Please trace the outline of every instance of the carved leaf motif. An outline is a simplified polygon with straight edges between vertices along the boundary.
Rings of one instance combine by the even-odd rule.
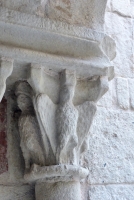
[[[89,130],[93,120],[93,118],[95,114],[96,110],[96,106],[94,102],[86,101],[86,102],[76,107],[78,111],[79,115],[77,128],[78,140],[78,149],[80,152],[80,148],[81,148],[84,141],[87,137],[89,133]]]
[[[58,106],[54,104],[48,96],[44,94],[41,94],[37,96],[35,104],[36,104],[36,111],[38,114],[39,120],[42,127],[42,134],[44,144],[46,141],[45,142],[46,137],[43,135],[46,135],[49,141],[49,143],[51,146],[52,150],[55,156],[57,143],[56,140],[56,132],[55,115],[57,107]],[[44,145],[45,147],[45,144]]]

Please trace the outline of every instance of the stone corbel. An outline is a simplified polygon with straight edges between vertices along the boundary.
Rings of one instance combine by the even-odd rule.
[[[7,58],[3,58],[3,56],[0,60],[0,101],[1,101],[4,95],[6,88],[6,80],[11,74],[13,70],[13,60]]]

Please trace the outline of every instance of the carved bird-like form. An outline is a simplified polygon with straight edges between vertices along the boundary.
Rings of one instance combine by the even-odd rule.
[[[47,148],[51,147],[53,153],[56,158],[56,164],[78,164],[80,155],[84,150],[83,144],[84,144],[88,134],[89,134],[89,129],[91,125],[92,120],[96,110],[96,107],[94,103],[89,101],[85,102],[78,106],[74,106],[73,100],[75,89],[76,80],[75,73],[71,73],[66,70],[60,75],[60,86],[59,103],[55,105],[48,96],[44,94],[40,94],[35,98],[34,103],[35,109],[39,123],[41,128],[42,136],[44,136],[44,146],[46,146],[45,144],[47,138],[50,144]]]

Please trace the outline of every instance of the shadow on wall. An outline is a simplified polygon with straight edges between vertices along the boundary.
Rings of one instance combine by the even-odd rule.
[[[1,174],[7,171],[8,167],[7,158],[6,159],[7,148],[6,133],[6,125],[7,121],[6,116],[7,107],[7,103],[6,99],[3,98],[2,102],[0,104],[0,174]]]

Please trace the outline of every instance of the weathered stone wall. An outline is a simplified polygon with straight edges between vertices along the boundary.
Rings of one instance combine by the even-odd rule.
[[[133,55],[134,43],[134,34],[133,30],[134,18],[133,20],[134,6],[132,1],[126,0],[109,0],[107,7],[105,18],[105,30],[107,34],[114,38],[117,46],[117,53],[116,57],[113,61],[113,65],[115,66],[115,77],[110,84],[110,88],[108,92],[101,100],[98,104],[98,111],[91,130],[90,147],[87,157],[90,173],[88,181],[89,185],[89,200],[134,200],[134,109],[134,59]]]

